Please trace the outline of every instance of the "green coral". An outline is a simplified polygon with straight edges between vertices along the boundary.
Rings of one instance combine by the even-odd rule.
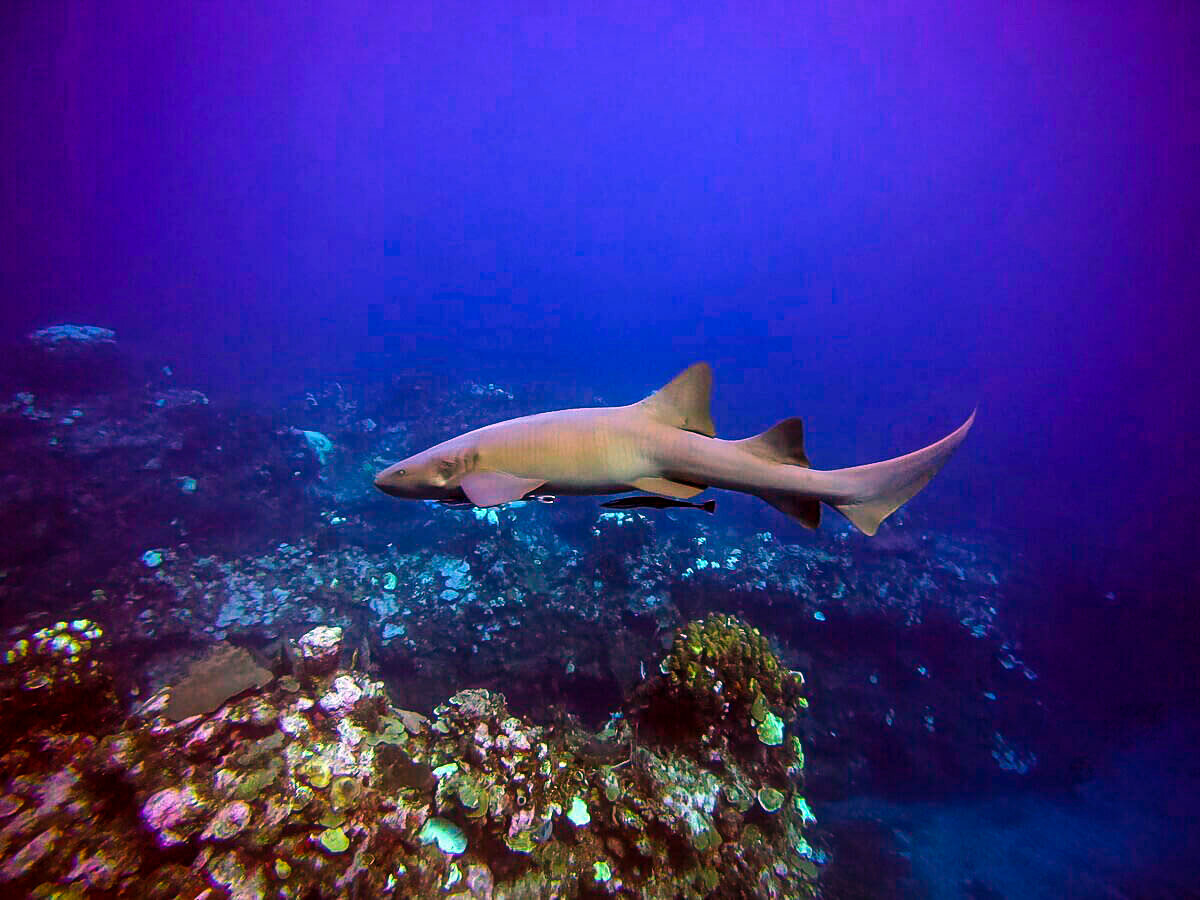
[[[754,799],[751,792],[735,781],[730,781],[722,786],[722,794],[725,800],[739,812],[744,813],[753,805]]]
[[[669,698],[664,698],[680,712],[688,712],[693,723],[707,723],[723,718],[727,708],[736,721],[747,722],[763,743],[776,747],[783,741],[783,721],[778,712],[793,709],[799,702],[802,677],[784,666],[759,630],[732,616],[711,613],[706,619],[691,622],[677,633],[672,650],[660,666],[669,684]],[[686,720],[687,716],[676,716],[677,720]]]
[[[302,763],[298,770],[298,774],[314,788],[321,789],[328,787],[332,779],[331,770],[328,762],[320,757],[314,757]]]
[[[755,725],[756,733],[763,744],[770,746],[779,746],[783,741],[784,724],[782,719],[769,710],[765,717]]]
[[[816,825],[817,821],[808,804],[806,798],[798,794],[793,797],[793,804],[796,811],[800,815],[802,826]]]
[[[258,796],[275,782],[283,768],[282,762],[278,759],[269,761],[264,768],[247,771],[239,780],[235,789],[235,795],[238,799],[251,800]]]
[[[793,756],[795,760],[794,766],[798,771],[802,771],[805,766],[805,756],[801,742],[798,737],[792,736],[790,744]]]
[[[377,746],[381,744],[400,746],[408,742],[408,733],[401,719],[390,716],[381,716],[378,721],[379,730],[367,735],[366,740],[371,746]]]
[[[345,811],[340,811],[331,809],[318,817],[317,823],[329,828],[337,828],[341,826],[346,822],[347,816]]]
[[[764,696],[759,692],[755,697],[750,709],[750,717],[753,723],[760,723],[764,721],[770,713],[770,708]]]
[[[587,825],[591,822],[591,817],[586,804],[581,797],[576,796],[572,799],[571,804],[566,813],[568,820],[577,827],[582,827]]]
[[[339,826],[335,828],[328,828],[320,834],[319,839],[320,844],[328,851],[335,854],[344,852],[349,846],[349,840],[346,834]]]
[[[443,818],[433,817],[426,821],[417,838],[424,844],[435,843],[442,852],[448,855],[459,855],[465,851],[468,843],[466,835],[457,825]]]
[[[487,796],[474,778],[464,774],[454,780],[455,793],[459,802],[471,817],[479,817],[487,813]]]
[[[620,798],[622,791],[621,784],[619,780],[611,770],[605,770],[601,775],[600,779],[605,798],[611,803],[615,803]]]
[[[776,789],[771,787],[764,787],[759,790],[757,794],[758,801],[763,810],[769,813],[775,813],[781,808],[784,799],[784,795]]]
[[[532,834],[527,830],[523,830],[511,835],[505,835],[504,840],[509,849],[515,852],[525,854],[529,854],[533,852],[535,848]]]
[[[358,800],[362,793],[362,786],[358,779],[351,776],[339,776],[334,778],[330,787],[330,802],[333,809],[339,811],[345,810],[353,806]]]

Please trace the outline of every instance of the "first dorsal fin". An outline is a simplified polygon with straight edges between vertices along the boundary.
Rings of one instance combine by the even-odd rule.
[[[781,421],[761,434],[735,442],[739,446],[759,457],[774,462],[811,468],[811,464],[804,449],[804,430],[801,418],[792,417]]]
[[[706,362],[697,362],[679,374],[666,385],[636,405],[657,422],[711,437],[715,437],[715,427],[712,421],[710,408],[712,383],[712,370]]]

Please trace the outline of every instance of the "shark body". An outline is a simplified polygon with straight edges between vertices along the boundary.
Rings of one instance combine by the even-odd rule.
[[[483,508],[519,500],[530,494],[601,495],[639,491],[685,501],[709,487],[756,495],[810,528],[818,527],[822,502],[843,513],[860,531],[873,536],[880,523],[927,484],[966,436],[976,415],[938,442],[907,455],[867,465],[834,470],[813,470],[803,448],[803,426],[799,418],[787,418],[759,435],[740,440],[716,439],[710,412],[712,373],[707,363],[695,363],[650,397],[628,406],[560,410],[512,419],[467,432],[390,466],[375,476],[376,487],[391,495],[408,499],[464,500]]]

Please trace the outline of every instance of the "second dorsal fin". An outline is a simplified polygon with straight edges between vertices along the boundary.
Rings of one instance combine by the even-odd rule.
[[[739,446],[761,458],[784,464],[806,467],[812,467],[804,448],[804,431],[801,419],[793,417],[781,421],[761,434],[735,442]]]
[[[662,388],[635,405],[657,422],[711,437],[715,437],[715,428],[711,416],[712,370],[706,362],[698,362],[688,367]]]

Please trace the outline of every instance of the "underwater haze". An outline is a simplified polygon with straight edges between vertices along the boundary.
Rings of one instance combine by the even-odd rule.
[[[1188,3],[492,4],[40,2],[18,0],[0,10],[0,299],[0,772],[0,895],[227,896],[1165,898],[1200,896],[1196,565],[1200,186],[1200,8]],[[800,416],[747,450],[737,476],[766,465],[790,478],[889,460],[938,442],[978,410],[971,433],[927,485],[868,537],[837,512],[855,508],[828,494],[820,526],[756,490],[672,493],[654,477],[628,502],[528,487],[492,505],[471,489],[407,499],[375,489],[382,470],[477,427],[549,410],[634,405],[698,362],[712,366],[711,418],[718,439],[743,439]],[[707,389],[692,386],[663,396],[698,448]],[[536,451],[529,465],[600,465]]]

